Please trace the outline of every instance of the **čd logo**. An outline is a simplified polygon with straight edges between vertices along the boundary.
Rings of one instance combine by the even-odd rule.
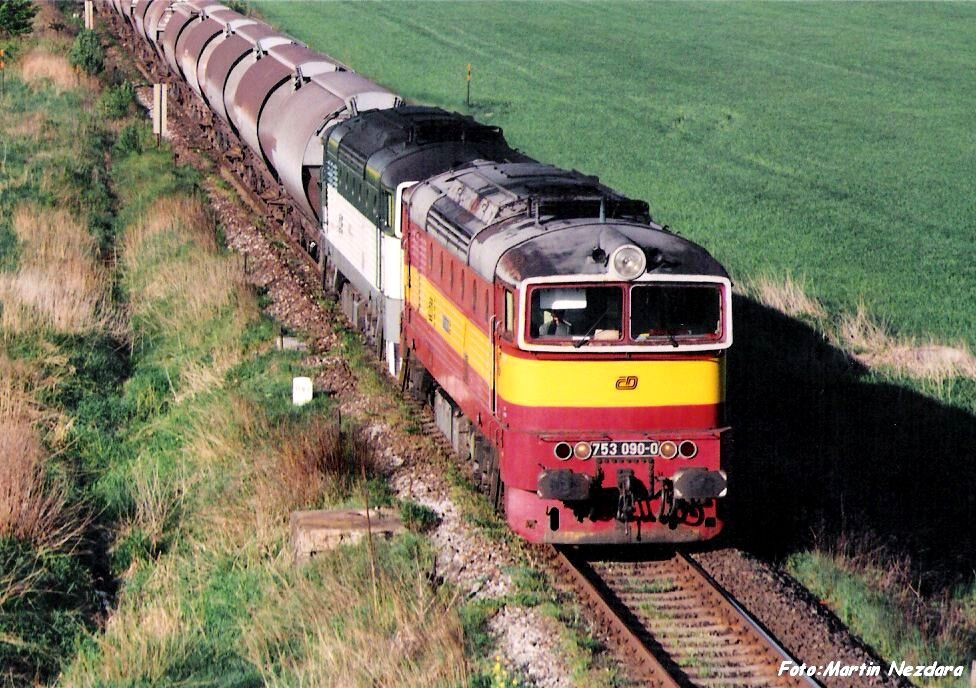
[[[621,376],[616,381],[615,386],[617,390],[633,390],[637,388],[638,382],[638,376]]]

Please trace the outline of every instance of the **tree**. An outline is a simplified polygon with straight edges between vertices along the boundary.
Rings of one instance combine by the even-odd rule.
[[[12,37],[29,33],[32,29],[32,21],[39,8],[30,0],[0,0],[0,35]]]

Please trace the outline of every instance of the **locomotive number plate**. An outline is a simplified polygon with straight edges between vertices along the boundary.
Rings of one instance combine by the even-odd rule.
[[[592,447],[593,451],[592,456],[597,458],[610,457],[651,457],[659,454],[660,443],[656,441],[636,441],[620,442],[613,441],[609,442],[596,442],[592,443]]]

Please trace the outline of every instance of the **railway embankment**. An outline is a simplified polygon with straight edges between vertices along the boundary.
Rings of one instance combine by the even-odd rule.
[[[115,589],[108,561],[111,519],[92,484],[100,463],[120,451],[115,425],[128,365],[124,311],[116,294],[112,261],[115,200],[105,166],[120,108],[117,92],[78,72],[69,60],[70,38],[49,27],[48,7],[37,20],[38,32],[33,39],[2,41],[6,62],[0,109],[0,371],[0,647],[0,685],[22,685],[53,680],[82,637],[94,631]]]

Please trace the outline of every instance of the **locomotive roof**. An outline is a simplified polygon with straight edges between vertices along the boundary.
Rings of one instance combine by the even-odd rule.
[[[481,158],[504,160],[530,160],[525,156],[509,147],[499,127],[480,124],[470,117],[433,107],[406,105],[394,108],[365,112],[338,125],[329,132],[328,147],[356,169],[363,169],[365,175],[393,190],[400,182],[420,180]]]
[[[698,274],[727,276],[723,268],[703,248],[652,222],[646,202],[629,199],[599,182],[598,178],[536,162],[502,163],[478,161],[467,167],[442,174],[416,186],[410,193],[411,220],[431,233],[487,280],[496,275],[514,283],[530,277],[566,274],[607,274],[606,257],[618,246],[629,242],[643,248],[648,258],[648,272],[663,274]]]

